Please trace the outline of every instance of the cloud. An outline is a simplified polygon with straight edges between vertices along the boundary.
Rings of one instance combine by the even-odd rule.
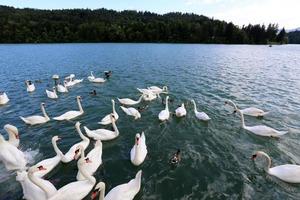
[[[192,5],[199,4],[197,5],[202,4],[214,4],[219,3],[225,0],[184,0],[184,2],[188,5]]]

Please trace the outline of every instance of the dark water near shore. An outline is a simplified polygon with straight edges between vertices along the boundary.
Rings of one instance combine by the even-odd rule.
[[[300,164],[300,55],[300,46],[290,45],[269,47],[265,46],[157,44],[43,44],[41,45],[0,45],[0,89],[7,93],[11,101],[6,105],[0,107],[0,132],[7,137],[3,127],[7,122],[19,127],[21,139],[21,150],[29,152],[35,162],[55,155],[51,143],[51,138],[56,134],[63,138],[57,145],[64,152],[80,139],[74,128],[76,120],[70,122],[57,122],[53,120],[46,124],[32,127],[26,126],[18,117],[41,114],[39,104],[44,101],[50,118],[69,110],[77,109],[75,97],[80,94],[83,98],[83,107],[86,113],[77,120],[93,129],[102,127],[96,123],[111,110],[111,99],[127,97],[137,99],[139,92],[135,89],[155,85],[159,86],[168,85],[170,92],[170,98],[175,101],[169,106],[173,112],[180,103],[195,99],[199,109],[204,111],[213,119],[206,124],[195,119],[191,103],[187,103],[188,116],[180,120],[173,116],[168,123],[159,123],[157,115],[164,108],[159,99],[149,103],[148,110],[142,113],[142,118],[136,121],[124,114],[117,103],[117,111],[120,117],[117,123],[121,134],[115,141],[103,142],[103,163],[95,175],[97,181],[105,181],[107,192],[112,188],[133,178],[139,169],[143,169],[142,188],[135,200],[235,199],[300,199],[300,185],[284,183],[267,175],[262,168],[264,162],[260,160],[256,166],[249,158],[255,150],[263,150],[273,158],[273,165],[292,163]],[[264,124],[280,130],[289,130],[288,134],[278,140],[258,137],[242,129],[239,117],[231,114],[232,110],[223,104],[226,99],[234,100],[241,108],[255,106],[271,112],[263,119],[246,117],[246,125]],[[53,86],[51,75],[58,74],[62,77],[75,73],[78,78],[85,78],[84,82],[73,87],[68,94],[59,95],[59,99],[55,101],[47,98],[45,89]],[[13,173],[6,170],[0,162],[0,199],[22,199],[22,190]],[[52,181],[58,188],[76,179],[77,170],[76,161],[66,164],[59,164],[46,178]],[[148,155],[144,163],[138,167],[134,167],[129,161],[129,153],[134,143],[135,133],[145,131]],[[98,77],[105,70],[113,70],[113,77],[103,85],[89,83],[87,77],[92,70]],[[182,152],[182,162],[175,169],[168,164],[168,160],[178,147]],[[36,83],[36,92],[27,94],[24,83],[26,79],[34,80],[41,79],[42,83]],[[89,92],[95,89],[98,93],[96,97],[89,96]]]

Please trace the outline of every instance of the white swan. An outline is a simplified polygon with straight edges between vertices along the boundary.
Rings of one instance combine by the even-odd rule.
[[[31,174],[33,172],[46,169],[42,166],[39,166],[39,168],[35,167],[30,169],[29,178],[30,180],[44,191],[48,200],[65,200],[69,199],[76,200],[81,200],[89,194],[89,193],[93,188],[96,182],[96,179],[92,176],[87,174],[83,165],[87,161],[83,159],[80,159],[77,165],[79,169],[85,178],[85,180],[72,182],[64,186],[58,190],[49,182],[48,186],[44,184],[41,179]]]
[[[252,154],[252,158],[254,161],[257,157],[258,156],[264,156],[266,157],[268,161],[268,165],[266,171],[267,173],[280,179],[286,182],[293,183],[300,183],[300,165],[289,164],[281,165],[274,167],[271,168],[271,158],[266,153],[261,151],[257,151],[253,156]]]
[[[120,103],[124,105],[128,105],[129,106],[139,104],[143,98],[143,95],[141,95],[141,96],[137,101],[127,98],[123,98],[121,99],[117,98]]]
[[[122,106],[120,106],[123,111],[128,115],[130,116],[134,116],[134,118],[135,120],[141,118],[141,116],[140,112],[136,109],[132,107],[127,108]]]
[[[270,112],[266,112],[260,109],[253,107],[248,107],[250,108],[240,109],[240,111],[245,115],[253,116],[256,117],[261,117],[269,113]],[[234,111],[235,113],[238,109],[236,105],[233,101],[229,100],[227,101],[225,101],[225,105],[229,105],[233,106],[235,110]]]
[[[53,86],[53,91],[50,91],[46,89],[46,93],[48,97],[48,98],[53,99],[57,99],[58,97],[56,92],[56,88],[54,87]]]
[[[92,193],[92,199],[94,200],[97,196],[99,192],[99,200],[133,200],[136,195],[139,191],[141,186],[141,182],[142,170],[141,170],[139,171],[138,171],[134,179],[131,180],[127,183],[119,185],[110,190],[110,191],[104,198],[105,192],[105,183],[101,182],[97,184],[93,192]]]
[[[151,101],[157,98],[158,96],[158,94],[153,93],[152,90],[146,89],[141,89],[137,88],[137,90],[143,94],[143,100],[146,101]]]
[[[211,119],[205,112],[198,112],[197,109],[196,104],[194,100],[191,100],[194,106],[194,112],[196,116],[199,120],[207,121]]]
[[[50,119],[47,114],[44,107],[46,105],[43,103],[41,103],[41,109],[44,116],[38,116],[38,115],[26,117],[20,117],[26,124],[33,125],[42,124],[48,122]]]
[[[144,132],[143,131],[141,137],[140,134],[136,134],[135,139],[135,144],[131,150],[130,155],[130,159],[132,164],[136,166],[138,166],[143,163],[146,157],[147,153],[146,139],[145,138]]]
[[[148,87],[148,90],[152,91],[154,94],[166,93],[167,94],[168,93],[168,89],[167,86],[163,86],[163,88],[160,88],[156,86],[150,86],[152,87]]]
[[[93,175],[101,164],[102,164],[102,142],[99,140],[97,140],[94,147],[88,154],[85,159],[89,159],[91,162],[92,163],[87,163],[83,165],[83,166],[88,174],[91,175]],[[83,180],[85,179],[81,172],[79,170],[76,177],[77,180]],[[81,157],[85,157],[84,153],[84,149],[82,147],[81,149]]]
[[[62,154],[61,160],[62,162],[67,163],[73,160],[81,154],[79,147],[80,146],[82,146],[84,149],[85,150],[88,146],[90,142],[89,138],[88,138],[85,136],[83,134],[80,128],[80,122],[77,122],[75,125],[75,127],[79,135],[82,140],[82,141],[79,142],[75,144],[69,149],[67,153],[64,154],[60,153],[61,156]],[[58,150],[60,151],[59,148]]]
[[[13,146],[18,147],[20,142],[19,135],[19,133],[17,127],[14,126],[9,124],[6,124],[4,127],[5,131],[8,133],[9,137],[8,142],[13,145]]]
[[[57,91],[61,93],[67,93],[68,91],[66,84],[66,82],[65,80],[63,85],[59,84],[55,87],[57,87]]]
[[[91,71],[91,75],[87,77],[89,78],[87,79],[91,82],[96,83],[104,83],[106,80],[103,78],[99,78],[101,77],[96,78],[93,74],[93,71]]]
[[[61,121],[64,120],[70,120],[80,116],[84,114],[84,111],[81,104],[81,97],[79,96],[77,96],[77,102],[79,109],[79,111],[69,111],[57,117],[55,117],[52,119]]]
[[[238,109],[237,112],[240,114],[241,118],[242,128],[243,128],[257,135],[269,137],[278,137],[287,133],[289,132],[287,131],[278,131],[270,127],[264,125],[250,126],[246,126],[244,120],[244,116],[242,112]]]
[[[4,105],[8,103],[9,101],[9,99],[6,93],[4,92],[2,93],[0,93],[0,105]]]
[[[68,87],[74,86],[74,85],[79,83],[83,81],[83,79],[75,79],[74,81],[75,75],[76,74],[72,74],[70,75],[66,77],[65,76],[65,80],[70,80],[68,81],[64,84]]]
[[[185,106],[183,102],[182,105],[178,107],[175,111],[175,113],[177,117],[181,117],[186,116],[187,112],[185,108]]]
[[[84,126],[85,131],[87,135],[95,140],[99,140],[104,141],[112,140],[119,136],[119,131],[115,123],[114,115],[112,114],[110,114],[111,119],[112,123],[112,124],[114,131],[109,130],[105,129],[101,129],[91,130]]]
[[[99,122],[98,123],[103,125],[107,125],[112,123],[111,118],[109,113],[108,115],[107,115]],[[112,98],[111,103],[112,101],[112,112],[113,110],[112,114],[114,115],[114,119],[117,121],[119,117],[119,116],[115,109],[115,102]]]
[[[51,141],[55,152],[56,154],[57,155],[51,158],[45,159],[41,161],[34,165],[39,166],[41,166],[40,165],[45,167],[47,169],[45,170],[39,171],[35,173],[36,176],[41,177],[45,176],[47,174],[53,170],[60,162],[63,156],[61,152],[58,148],[56,144],[57,141],[61,139],[57,136],[53,136]]]
[[[27,164],[24,153],[4,139],[4,138],[0,133],[0,162],[1,160],[4,164],[7,170],[25,170],[26,168],[26,164]]]
[[[166,102],[165,109],[160,112],[158,116],[159,120],[162,121],[168,120],[170,116],[170,114],[168,106],[168,102],[169,96],[166,97]]]
[[[27,80],[26,79],[25,84],[26,82],[27,92],[31,92],[35,91],[35,86],[33,82],[32,84],[32,81]]]

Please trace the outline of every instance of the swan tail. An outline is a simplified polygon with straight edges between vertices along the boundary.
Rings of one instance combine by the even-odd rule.
[[[25,118],[21,116],[20,115],[21,120],[25,122],[26,124],[30,124],[30,122]]]
[[[260,115],[263,116],[269,114],[271,112],[265,112]]]
[[[61,121],[65,119],[61,116],[57,117],[52,118],[55,120]]]
[[[136,191],[139,191],[141,186],[141,180],[142,174],[142,170],[139,170],[137,174],[136,175],[135,179],[132,181],[133,183],[136,187]],[[130,180],[129,185],[131,182]]]
[[[278,131],[278,134],[279,136],[284,135],[288,133],[288,131]]]

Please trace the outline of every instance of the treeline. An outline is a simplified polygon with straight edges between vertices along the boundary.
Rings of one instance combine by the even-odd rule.
[[[289,43],[294,44],[300,44],[300,32],[299,30],[295,30],[297,31],[289,32],[288,35]]]
[[[125,11],[119,12],[111,10],[103,9],[92,10],[88,9],[45,10],[33,9],[17,9],[12,7],[0,6],[0,43],[32,43],[77,42],[155,42],[178,43],[214,43],[237,44],[264,44],[273,42],[280,43],[287,43],[285,29],[279,31],[278,25],[274,24],[264,25],[248,25],[241,28],[233,24],[199,15],[194,14],[172,13],[161,15],[149,12]]]

